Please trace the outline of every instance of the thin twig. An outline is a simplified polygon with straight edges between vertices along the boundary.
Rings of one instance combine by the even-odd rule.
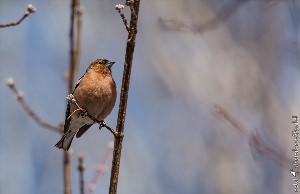
[[[70,28],[70,32],[69,36],[70,40],[70,72],[69,77],[70,75],[69,82],[69,93],[71,93],[73,89],[73,84],[76,71],[75,56],[75,43],[74,35],[75,31],[74,29],[76,13],[76,5],[77,0],[72,0],[71,3],[71,7]]]
[[[90,194],[95,190],[96,186],[97,183],[100,177],[105,171],[106,168],[105,168],[108,161],[110,155],[111,155],[113,148],[113,141],[111,141],[107,144],[107,148],[102,160],[98,166],[94,176],[91,183],[89,184],[87,193]]]
[[[247,138],[251,137],[250,136],[250,130],[249,130],[243,125],[235,118],[224,108],[218,105],[215,105],[214,110],[214,111],[217,115],[222,117],[227,121],[236,129],[239,134],[245,136]]]
[[[84,167],[83,162],[84,158],[83,154],[79,153],[78,158],[79,165],[78,166],[79,175],[80,183],[80,194],[84,194]]]
[[[130,30],[129,27],[128,22],[123,12],[124,6],[120,4],[119,4],[115,6],[115,8],[118,12],[120,15],[122,19],[126,29],[128,32],[129,34]]]
[[[72,0],[71,3],[71,11],[70,38],[70,70],[69,85],[68,83],[69,89],[69,93],[72,93],[72,91],[74,87],[74,82],[76,74],[77,67],[79,59],[79,55],[81,38],[81,16],[82,14],[80,10],[80,5],[79,0]],[[64,188],[65,194],[71,194],[70,170],[70,157],[67,151],[64,151],[64,161],[63,165],[64,171]],[[75,32],[74,26],[75,24],[75,18],[77,22],[77,30],[76,37],[74,36]]]
[[[137,32],[137,26],[138,16],[139,10],[140,0],[134,0],[133,7],[134,12],[131,12],[130,27],[130,32],[128,35],[126,50],[124,67],[122,83],[121,91],[120,96],[120,102],[118,116],[117,125],[116,130],[118,134],[124,134],[124,129],[126,113],[127,105],[128,95],[130,80],[131,70],[135,45],[135,41]],[[114,146],[113,159],[112,163],[111,176],[110,183],[109,194],[117,194],[117,188],[119,172],[121,155],[123,136],[121,135],[115,137]]]
[[[79,61],[79,56],[81,44],[81,27],[82,19],[81,21],[82,13],[82,12],[80,8],[80,4],[79,0],[72,0],[71,7],[71,14],[70,35],[70,65],[69,84],[69,93],[71,93],[73,89],[77,68]],[[76,24],[76,34],[75,31],[75,22]]]
[[[47,129],[49,129],[56,132],[61,133],[63,132],[62,126],[54,126],[50,124],[43,121],[42,120],[31,108],[28,104],[24,99],[23,95],[21,93],[16,87],[13,79],[12,78],[8,78],[10,79],[7,79],[7,84],[8,86],[15,95],[16,95],[17,99],[28,114],[33,118],[36,123],[43,127]]]
[[[80,56],[79,54],[81,50],[81,32],[82,16],[82,12],[80,6],[80,2],[81,1],[77,0],[76,11],[76,41],[75,45],[76,47],[74,55],[75,71],[76,72],[78,64],[79,64],[79,60]]]
[[[71,183],[70,176],[70,151],[64,151],[63,158],[63,167],[64,183],[64,194],[71,194],[71,185],[70,181]]]
[[[218,105],[216,105],[214,111],[217,115],[222,117],[223,118],[228,122],[243,136],[248,140],[250,148],[254,158],[256,158],[256,154],[263,154],[263,155],[268,157],[278,164],[280,166],[286,169],[290,170],[291,165],[292,161],[283,155],[283,153],[278,150],[275,145],[271,145],[266,142],[259,134],[257,130],[251,131],[253,130],[248,129],[235,118],[224,108]]]
[[[24,14],[18,21],[9,23],[7,24],[0,24],[0,28],[10,27],[12,26],[16,26],[18,25],[26,18],[31,14],[35,12],[36,12],[37,9],[31,4],[29,4],[27,8],[27,10]]]
[[[137,16],[134,9],[133,4],[134,4],[134,0],[126,0],[126,1],[125,5],[130,7],[131,12],[132,16],[136,18]]]
[[[115,137],[120,136],[124,136],[124,134],[120,134],[110,127],[103,121],[100,126],[103,127],[104,127],[110,131],[114,136]]]

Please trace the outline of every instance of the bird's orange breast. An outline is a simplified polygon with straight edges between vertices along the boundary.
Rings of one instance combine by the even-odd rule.
[[[116,85],[111,75],[104,75],[97,72],[90,71],[92,72],[87,72],[85,76],[80,80],[80,83],[74,92],[75,98],[80,106],[88,111],[92,115],[98,119],[103,120],[109,115],[113,108],[115,104],[117,95]],[[77,106],[71,106],[71,112],[76,110]]]

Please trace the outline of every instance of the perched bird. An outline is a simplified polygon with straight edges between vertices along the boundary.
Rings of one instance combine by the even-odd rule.
[[[112,76],[111,68],[114,63],[109,61],[105,59],[97,59],[89,65],[87,69],[85,74],[80,78],[73,91],[68,97],[72,97],[69,101],[67,107],[64,128],[64,134],[59,142],[54,146],[65,150],[69,149],[73,139],[76,134],[77,139],[84,133],[95,123],[95,118],[99,121],[103,121],[111,112],[115,104],[117,95],[116,86],[115,82]]]

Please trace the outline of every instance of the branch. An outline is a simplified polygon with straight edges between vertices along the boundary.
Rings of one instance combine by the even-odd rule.
[[[68,83],[69,89],[69,93],[73,93],[72,92],[74,85],[74,81],[76,74],[77,67],[79,59],[79,55],[81,38],[81,19],[82,13],[80,10],[80,5],[79,0],[72,0],[71,3],[71,14],[70,35],[70,72],[69,85]],[[71,194],[70,170],[70,156],[67,151],[64,151],[64,161],[63,165],[64,171],[64,194]],[[77,30],[76,37],[74,37],[75,31],[74,27],[75,23],[75,18],[77,22]]]
[[[222,22],[227,20],[239,9],[249,1],[250,0],[239,0],[229,5],[225,5],[217,15],[213,18],[209,20],[202,24],[196,24],[188,25],[184,23],[184,22],[177,19],[164,19],[160,17],[158,19],[158,23],[160,28],[164,30],[177,31],[181,32],[186,31],[196,33],[202,33],[206,31],[216,29]]]
[[[134,0],[126,0],[126,1],[125,5],[130,7],[131,13],[132,15],[136,20],[137,16],[134,9],[133,4],[134,4]]]
[[[76,72],[79,60],[79,55],[81,43],[81,20],[82,12],[80,8],[80,4],[79,0],[72,0],[71,7],[71,16],[70,33],[69,38],[70,36],[70,77],[68,81],[69,81],[69,93],[72,93],[72,91],[74,87],[74,79],[75,81]],[[76,21],[76,35],[74,26]]]
[[[187,25],[183,22],[177,19],[164,19],[161,17],[159,17],[157,21],[159,26],[162,30],[177,31],[181,31],[179,32],[186,31],[190,31],[191,29],[191,27]]]
[[[63,158],[63,167],[64,183],[64,194],[71,194],[70,172],[70,156],[72,151],[70,150],[68,151],[64,151]]]
[[[280,166],[290,171],[290,167],[292,163],[292,161],[284,156],[281,152],[277,150],[275,145],[266,144],[268,143],[258,134],[257,130],[253,131],[250,130],[242,124],[235,118],[224,108],[218,105],[216,105],[214,111],[217,115],[222,117],[223,118],[233,126],[237,131],[238,132],[248,140],[250,149],[254,158],[256,159],[258,154],[266,156],[275,162]]]
[[[84,194],[84,167],[83,162],[84,158],[83,154],[80,153],[78,156],[78,161],[79,163],[78,168],[80,180],[80,194]]]
[[[0,28],[10,27],[12,26],[16,26],[18,25],[26,18],[31,14],[35,12],[37,9],[31,4],[29,4],[27,8],[27,10],[21,18],[16,22],[9,23],[7,24],[0,24]]]
[[[22,106],[28,114],[28,115],[32,117],[36,123],[45,128],[56,132],[61,133],[63,132],[62,126],[61,125],[57,127],[47,123],[41,120],[41,118],[35,113],[24,99],[22,94],[16,87],[13,79],[12,78],[8,78],[6,82],[7,85],[15,95],[16,95],[17,99]]]
[[[164,30],[172,31],[185,32],[202,33],[207,31],[216,29],[219,26],[224,22],[230,19],[231,16],[236,12],[244,5],[251,0],[236,0],[236,1],[228,5],[224,5],[220,11],[216,14],[216,16],[210,19],[202,24],[196,24],[188,25],[186,24],[182,21],[178,19],[165,19],[161,17],[158,18],[158,24],[161,29]],[[260,0],[264,2],[268,7],[272,6],[281,1],[282,0]]]
[[[119,4],[115,6],[116,11],[117,10],[121,17],[125,27],[129,34],[130,30],[129,27],[128,22],[123,12],[124,6],[120,4]]]
[[[224,108],[218,105],[215,105],[214,110],[215,114],[216,112],[217,116],[219,116],[223,118],[228,122],[236,129],[238,133],[246,138],[249,138],[250,136],[250,130],[249,130],[244,126],[235,118]]]
[[[137,26],[138,16],[139,10],[140,0],[136,0],[132,1],[127,0],[126,3],[127,6],[133,6],[133,9],[131,11],[130,27],[130,31],[128,35],[126,50],[124,67],[122,83],[121,91],[120,96],[120,102],[116,130],[118,134],[124,134],[124,128],[125,120],[127,105],[128,95],[130,80],[131,70],[135,45],[135,41],[137,32]],[[119,172],[121,155],[123,136],[115,136],[114,146],[113,159],[112,164],[110,184],[109,194],[117,194],[117,188]]]
[[[111,141],[107,144],[107,148],[106,151],[102,160],[98,166],[94,176],[91,183],[89,184],[87,193],[90,194],[94,191],[96,187],[96,183],[98,182],[99,178],[105,171],[105,167],[109,157],[111,154],[113,150],[113,142]]]

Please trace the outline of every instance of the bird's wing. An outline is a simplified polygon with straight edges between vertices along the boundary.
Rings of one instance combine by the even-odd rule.
[[[87,125],[87,124],[83,126],[78,130],[78,131],[76,135],[76,138],[78,138],[82,136],[82,134],[84,134],[92,125],[93,124]]]
[[[70,119],[69,117],[71,113],[70,112],[70,104],[68,101],[65,117],[64,132],[65,133],[67,132],[70,126],[71,121],[71,117]],[[76,84],[76,85],[72,93],[73,95],[76,89],[79,85],[81,80],[85,75],[85,73],[78,81]]]
[[[75,90],[79,85],[81,80],[84,76],[85,74],[77,81],[77,82],[74,89],[72,94],[73,94]]]
[[[65,121],[64,128],[64,132],[65,134],[68,130],[70,126],[71,118],[69,118],[70,114],[70,105],[68,102],[66,111],[65,116]]]

